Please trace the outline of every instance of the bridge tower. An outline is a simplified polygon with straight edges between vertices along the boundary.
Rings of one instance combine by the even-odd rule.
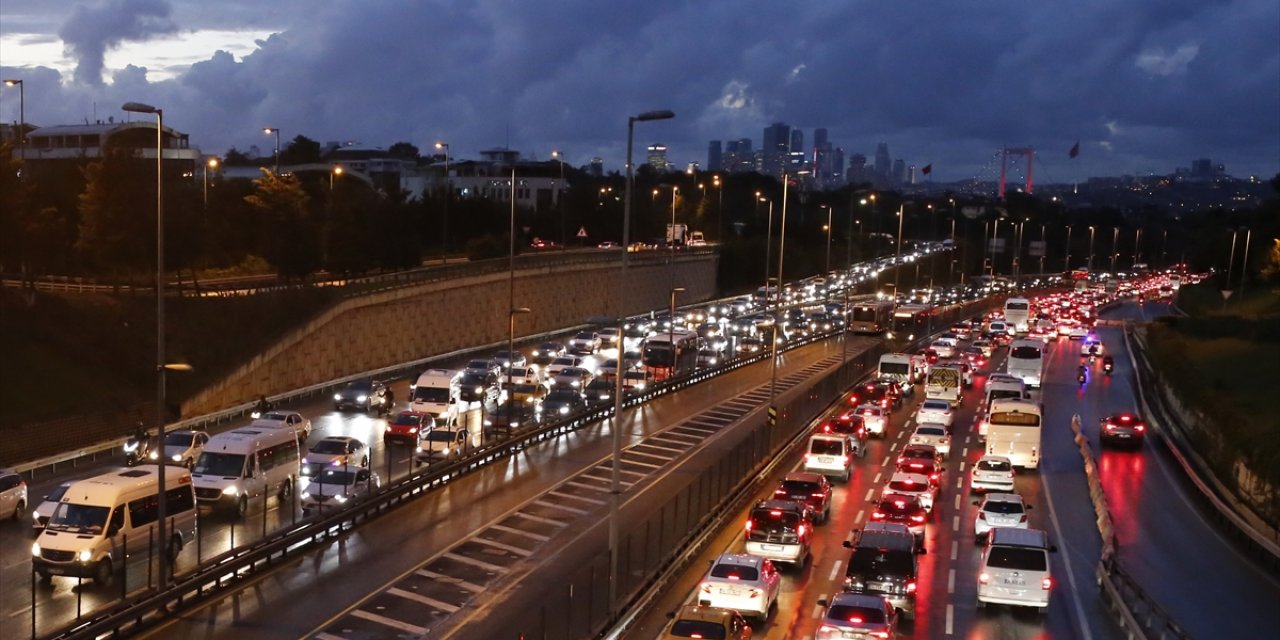
[[[998,197],[1004,198],[1006,191],[1006,184],[1007,172],[1010,156],[1021,156],[1025,158],[1026,170],[1025,190],[1028,194],[1032,193],[1033,184],[1032,167],[1033,169],[1034,150],[1030,147],[1021,147],[1017,148],[1003,147],[1001,157],[1001,164]]]

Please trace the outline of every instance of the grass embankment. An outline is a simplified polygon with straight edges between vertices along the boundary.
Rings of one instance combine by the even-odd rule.
[[[97,411],[117,412],[153,400],[155,392],[155,307],[154,297],[38,293],[31,305],[14,290],[0,291],[0,352],[3,356],[3,382],[0,386],[0,428]],[[169,402],[178,403],[199,389],[222,376],[331,304],[337,295],[332,289],[316,288],[236,298],[168,298],[166,306],[167,362],[192,364],[193,372],[168,375]]]
[[[1212,433],[1191,434],[1202,454],[1217,471],[1220,479],[1231,485],[1235,480],[1234,461],[1243,459],[1251,471],[1280,489],[1280,413],[1275,410],[1275,395],[1280,389],[1280,295],[1262,286],[1240,298],[1233,296],[1225,307],[1217,289],[1207,284],[1181,288],[1178,303],[1189,317],[1167,317],[1149,327],[1150,355],[1164,378],[1185,405],[1199,411],[1212,426]],[[1280,503],[1265,509],[1273,523],[1280,514]]]

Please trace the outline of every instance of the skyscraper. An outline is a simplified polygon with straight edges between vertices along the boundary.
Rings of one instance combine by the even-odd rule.
[[[887,143],[882,142],[878,143],[875,155],[874,169],[876,173],[887,178],[891,176],[891,159],[888,148]]]
[[[907,182],[906,162],[902,159],[897,159],[893,161],[891,178],[895,183],[902,184]],[[877,158],[877,163],[878,165],[879,158]]]
[[[762,143],[763,161],[760,171],[772,175],[781,175],[782,167],[786,154],[790,151],[791,135],[791,129],[789,125],[777,121],[764,129]]]
[[[820,149],[828,145],[828,129],[821,127],[814,129],[814,147]]]
[[[660,143],[656,143],[648,146],[647,151],[647,164],[656,171],[663,172],[668,171],[668,161],[666,157],[667,149],[667,145]]]
[[[805,152],[804,143],[804,135],[802,130],[797,128],[792,130],[790,135],[789,148],[789,152]]]
[[[720,140],[714,140],[709,143],[707,166],[708,171],[721,171],[723,167],[723,154]]]

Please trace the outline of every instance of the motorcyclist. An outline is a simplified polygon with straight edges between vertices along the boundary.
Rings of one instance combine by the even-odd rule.
[[[260,397],[252,412],[254,418],[260,417],[264,414],[271,411],[273,408],[273,404],[267,399],[265,395],[260,395]]]
[[[1114,361],[1112,356],[1108,355],[1103,357],[1103,367],[1105,372],[1109,374],[1113,371],[1114,365]]]
[[[1088,370],[1087,366],[1082,365],[1078,367],[1077,380],[1083,384],[1087,380]]]
[[[126,465],[132,466],[141,462],[145,459],[149,452],[149,436],[143,424],[139,421],[128,437],[124,446],[124,450],[126,454]]]

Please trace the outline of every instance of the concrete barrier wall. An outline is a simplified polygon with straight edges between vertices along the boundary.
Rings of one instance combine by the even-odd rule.
[[[224,379],[203,390],[183,405],[183,416],[210,413],[266,395],[272,395],[356,373],[386,367],[468,347],[505,341],[508,336],[508,273],[495,273],[384,291],[346,300],[282,339]],[[517,269],[515,276],[514,307],[529,307],[532,313],[516,317],[516,338],[582,323],[592,317],[617,315],[619,263]],[[681,305],[710,299],[716,294],[717,255],[678,255],[671,265],[665,257],[633,258],[629,266],[621,313],[629,315],[667,307],[672,287],[685,287],[677,302]]]

